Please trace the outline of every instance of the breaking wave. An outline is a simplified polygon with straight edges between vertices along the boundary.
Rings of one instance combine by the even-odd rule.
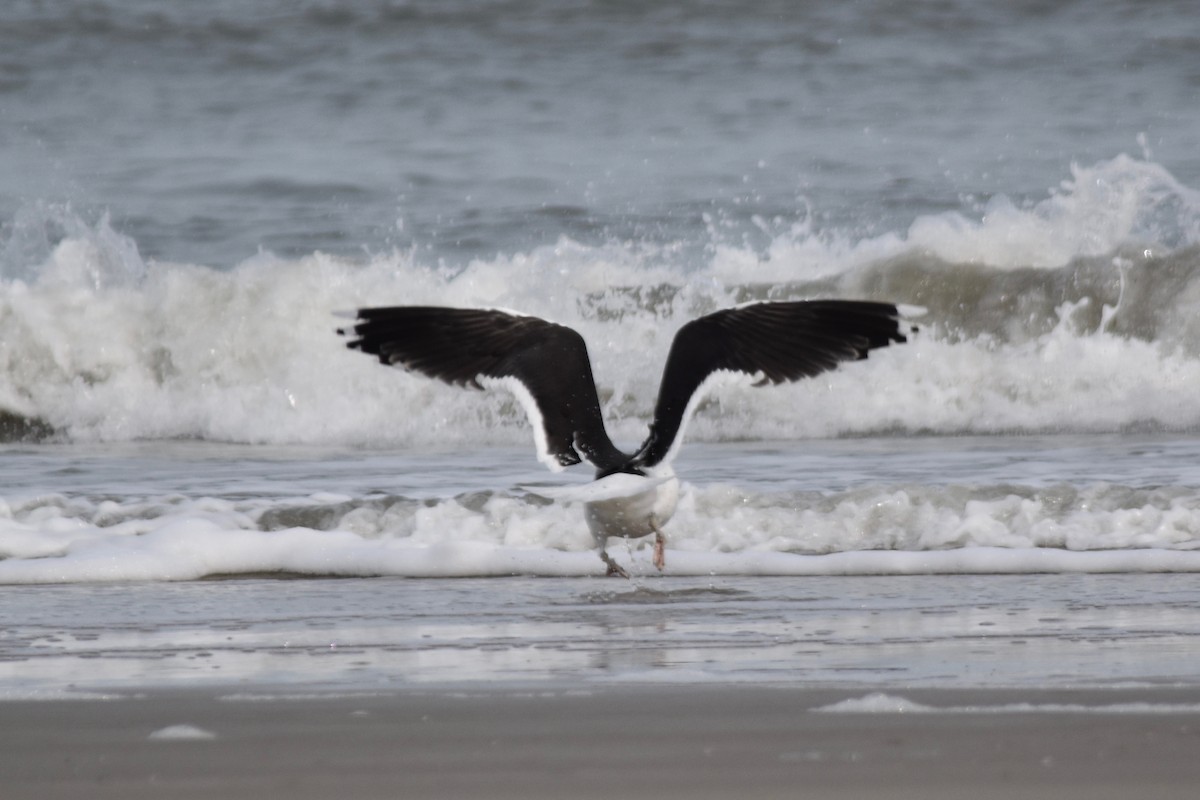
[[[819,379],[766,391],[739,384],[719,389],[688,433],[705,440],[824,437],[894,432],[942,434],[1012,432],[1191,430],[1200,427],[1200,314],[1200,195],[1153,162],[1122,156],[1073,171],[1041,201],[1020,208],[1002,196],[962,210],[917,218],[907,230],[857,240],[807,224],[774,232],[763,249],[724,242],[714,226],[700,262],[681,264],[636,241],[589,247],[570,241],[450,268],[424,263],[415,252],[391,252],[353,260],[316,253],[293,260],[262,254],[229,269],[142,260],[136,243],[102,219],[87,222],[64,206],[30,205],[0,229],[0,435],[7,439],[56,437],[73,441],[191,438],[232,442],[403,446],[469,442],[522,443],[529,435],[517,404],[506,396],[463,392],[387,370],[342,348],[331,312],[365,305],[412,303],[508,307],[570,324],[587,337],[607,414],[618,440],[640,440],[657,388],[658,373],[673,331],[689,318],[728,304],[766,298],[847,297],[892,301],[923,309],[916,340]]]

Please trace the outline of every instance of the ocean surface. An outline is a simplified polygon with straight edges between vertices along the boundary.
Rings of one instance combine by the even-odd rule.
[[[1082,573],[1138,573],[1149,588],[1166,573],[1200,573],[1200,17],[1189,3],[709,2],[231,2],[16,0],[0,9],[0,576],[7,594],[45,583],[104,598],[102,583],[189,582],[210,595],[234,584],[209,578],[390,576],[452,579],[520,575],[588,580],[602,571],[576,505],[546,503],[537,489],[588,480],[586,468],[555,476],[540,469],[520,406],[505,394],[462,391],[390,370],[344,348],[333,312],[380,304],[490,305],[520,310],[573,326],[586,335],[613,439],[629,447],[642,439],[671,335],[691,317],[746,300],[840,297],[895,301],[921,330],[909,342],[817,379],[786,387],[721,386],[698,413],[676,466],[685,487],[669,536],[666,578],[745,580],[837,576],[969,576],[936,602],[953,607],[999,573],[1060,580]],[[644,542],[612,546],[642,588],[658,585]],[[453,604],[455,581],[422,584]],[[1196,618],[1184,612],[1165,629],[1189,632]]]

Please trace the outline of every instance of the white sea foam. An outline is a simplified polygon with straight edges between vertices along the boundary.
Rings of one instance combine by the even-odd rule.
[[[584,576],[603,572],[577,502],[547,505],[519,495],[474,493],[456,499],[417,501],[400,498],[301,498],[287,499],[143,498],[125,503],[46,496],[10,504],[0,523],[0,583],[29,583],[192,580],[213,575],[287,573],[311,575],[445,577],[508,575]],[[701,489],[685,484],[677,514],[670,524],[666,575],[825,575],[1182,572],[1200,572],[1200,496],[1190,489],[1148,490],[1103,486],[1080,490],[1058,484],[1038,490],[1013,487],[920,486],[858,489],[834,493],[792,492],[764,494],[721,485]],[[613,555],[638,575],[656,575],[646,541],[611,547]],[[277,527],[273,520],[312,521],[308,524]]]
[[[933,706],[916,702],[904,697],[877,692],[857,698],[851,698],[811,710],[818,713],[853,714],[1195,714],[1200,713],[1200,704],[1186,703],[1160,703],[1140,702],[1097,704],[1055,703],[1010,703],[989,705]]]
[[[517,443],[530,437],[520,405],[504,392],[464,392],[390,370],[345,349],[334,333],[333,310],[387,302],[512,307],[573,325],[586,336],[616,438],[635,443],[643,436],[669,340],[678,326],[698,313],[758,297],[853,296],[912,303],[929,309],[915,340],[813,381],[764,391],[740,385],[720,388],[689,428],[689,437],[710,440],[796,438],[902,430],[926,432],[1105,431],[1147,426],[1186,430],[1200,426],[1200,408],[1191,389],[1200,381],[1200,332],[1190,310],[1200,293],[1200,200],[1157,164],[1121,157],[1083,169],[1041,203],[1022,209],[998,199],[973,219],[964,212],[917,219],[908,231],[850,243],[811,230],[781,236],[765,255],[718,246],[709,261],[685,272],[652,263],[634,246],[587,247],[566,241],[526,253],[476,262],[454,273],[420,264],[411,252],[378,255],[361,264],[318,254],[292,260],[261,255],[225,272],[186,264],[143,263],[134,244],[103,221],[94,227],[74,223],[43,264],[8,265],[0,285],[0,411],[43,423],[75,441],[181,437],[253,443],[426,445],[443,442]]]
[[[109,702],[128,699],[131,695],[111,692],[80,691],[67,688],[57,687],[51,688],[40,686],[33,687],[13,686],[0,689],[0,701],[7,702],[28,702],[32,701],[43,702],[65,701],[72,702],[84,701],[93,702]]]
[[[178,724],[165,727],[151,732],[147,738],[153,741],[202,741],[213,740],[217,738],[215,734],[209,731],[190,724]]]
[[[811,711],[822,713],[926,713],[936,710],[934,707],[919,703],[903,697],[880,692],[876,692],[857,698],[851,698],[828,705],[815,708]]]
[[[216,698],[219,702],[242,703],[264,703],[293,702],[304,703],[316,701],[341,700],[360,700],[369,701],[379,698],[395,697],[394,693],[363,691],[348,691],[324,690],[322,691],[288,692],[277,691],[273,692],[239,692],[222,695]],[[350,715],[365,715],[370,712],[356,711]]]

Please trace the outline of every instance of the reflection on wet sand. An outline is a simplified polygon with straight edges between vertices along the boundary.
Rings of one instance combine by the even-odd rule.
[[[124,688],[238,684],[306,685],[377,690],[448,684],[756,683],[765,685],[875,687],[1121,686],[1195,681],[1193,654],[1200,634],[1200,593],[1188,575],[1047,576],[664,579],[653,586],[588,579],[226,581],[214,583],[0,589],[7,620],[0,629],[0,688],[11,698],[52,690],[105,691]]]

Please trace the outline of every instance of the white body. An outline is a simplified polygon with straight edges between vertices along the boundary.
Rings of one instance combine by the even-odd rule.
[[[647,485],[647,489],[616,497],[584,503],[584,513],[589,529],[602,550],[608,537],[640,538],[661,531],[662,527],[673,515],[678,502],[679,492],[679,482],[668,465],[660,465],[652,474],[643,479]]]

